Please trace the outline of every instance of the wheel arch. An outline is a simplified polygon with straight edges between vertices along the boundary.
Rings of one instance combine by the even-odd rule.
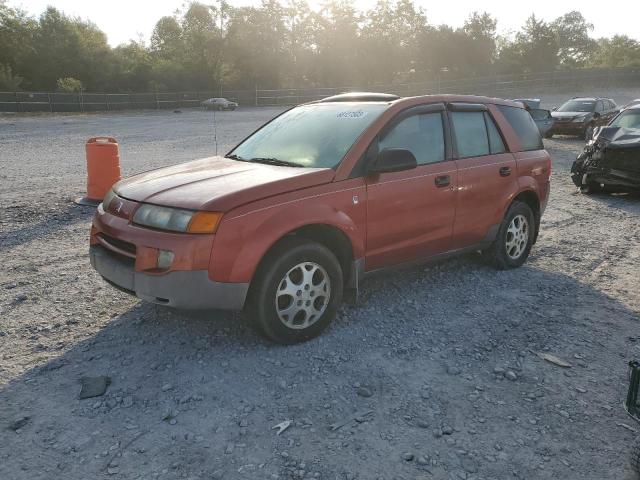
[[[537,193],[531,189],[527,189],[520,192],[514,197],[509,206],[510,207],[517,201],[523,202],[529,206],[532,210],[534,214],[535,226],[535,231],[534,244],[537,239],[540,227],[541,215],[541,209],[540,200]]]
[[[338,227],[332,224],[320,223],[312,223],[299,226],[289,231],[276,240],[266,251],[259,262],[255,271],[258,272],[269,259],[271,254],[284,242],[292,238],[301,238],[319,243],[331,251],[336,257],[342,269],[344,278],[344,282],[345,288],[354,281],[353,276],[355,275],[354,262],[354,247],[349,237]]]

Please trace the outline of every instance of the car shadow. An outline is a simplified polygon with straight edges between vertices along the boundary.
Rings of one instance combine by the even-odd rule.
[[[589,194],[589,197],[607,206],[607,208],[611,208],[634,214],[640,216],[640,192],[602,192],[598,193]]]
[[[426,451],[451,448],[436,436],[416,434],[411,415],[433,416],[434,426],[446,421],[461,429],[457,441],[467,442],[466,426],[473,424],[486,444],[517,445],[529,430],[512,419],[534,417],[544,425],[528,448],[510,450],[509,471],[519,471],[523,478],[536,477],[535,463],[527,455],[529,448],[559,449],[569,443],[577,446],[563,455],[574,469],[597,472],[600,467],[622,471],[623,456],[614,461],[600,446],[603,441],[622,453],[632,436],[630,431],[615,426],[615,420],[626,421],[622,408],[630,339],[625,336],[638,316],[614,298],[572,277],[529,265],[515,270],[497,271],[468,256],[372,277],[364,283],[358,304],[342,306],[339,317],[323,335],[305,344],[282,347],[263,340],[240,314],[219,312],[184,312],[140,302],[58,356],[19,375],[0,387],[0,478],[87,478],[113,471],[126,478],[176,470],[184,477],[257,463],[278,469],[289,461],[277,452],[286,449],[293,458],[312,459],[328,470],[322,478],[332,478],[342,470],[331,471],[333,464],[371,473],[371,464],[384,475],[416,472],[414,467],[378,460],[388,455],[389,443],[374,440],[382,434],[419,441]],[[360,452],[355,457],[348,442],[339,450],[332,449],[337,437],[326,426],[358,408],[370,407],[375,419],[349,431]],[[107,374],[112,380],[105,396],[79,401],[80,378]],[[480,411],[488,423],[476,423],[478,414],[467,402],[474,391],[489,399],[500,399],[500,403]],[[570,371],[539,360],[536,352],[552,352],[574,363]],[[274,435],[270,427],[288,417],[296,422],[287,440]],[[365,380],[375,385],[376,394],[368,400],[355,394],[353,386]],[[496,465],[488,462],[478,471],[487,477],[501,477]],[[503,381],[496,365],[515,371],[519,381]],[[588,403],[566,392],[587,384]],[[559,424],[557,412],[559,403],[575,420]],[[552,456],[547,466],[561,475],[564,471],[559,459]],[[17,432],[5,427],[23,416],[29,419]],[[444,466],[456,469],[448,456]],[[601,441],[585,442],[583,438],[597,438]]]

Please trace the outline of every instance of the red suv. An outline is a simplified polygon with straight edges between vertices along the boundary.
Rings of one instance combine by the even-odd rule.
[[[386,94],[352,93],[294,107],[271,120],[223,157],[208,158],[136,175],[116,184],[98,208],[91,230],[90,263],[111,284],[149,302],[183,308],[243,309],[266,336],[280,343],[295,343],[317,336],[333,320],[345,290],[356,290],[365,275],[387,267],[469,251],[483,251],[499,269],[523,265],[535,241],[549,192],[551,162],[533,120],[520,103],[484,97],[445,95],[404,98]]]

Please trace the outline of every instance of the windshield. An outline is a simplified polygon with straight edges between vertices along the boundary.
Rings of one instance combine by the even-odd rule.
[[[595,101],[576,100],[570,100],[561,106],[557,111],[560,112],[592,112],[594,109]]]
[[[345,103],[314,104],[296,107],[284,113],[266,125],[230,152],[229,156],[239,160],[268,162],[274,164],[289,164],[302,167],[334,168],[339,164],[346,153],[360,135],[387,107],[386,103]]]
[[[624,111],[619,115],[611,122],[609,126],[614,127],[619,127],[640,129],[640,109],[632,109],[634,110]]]

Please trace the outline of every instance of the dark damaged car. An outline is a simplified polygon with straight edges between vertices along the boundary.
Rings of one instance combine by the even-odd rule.
[[[578,156],[571,169],[572,180],[584,194],[601,191],[616,191],[620,192],[633,191],[640,192],[640,103],[624,110],[606,126],[596,128],[593,138],[585,147],[583,153]]]

